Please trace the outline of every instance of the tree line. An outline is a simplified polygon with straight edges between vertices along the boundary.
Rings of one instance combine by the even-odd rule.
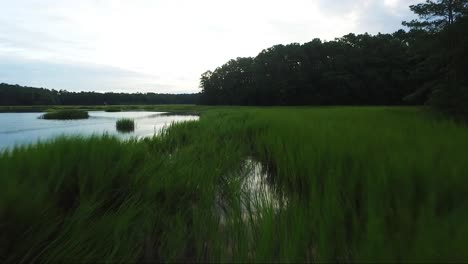
[[[255,57],[250,57],[233,59],[212,71],[203,72],[200,81],[201,94],[200,99],[201,104],[254,105],[375,105],[426,104],[457,115],[468,116],[468,17],[468,0],[429,0],[409,7],[419,18],[402,24],[410,30],[399,30],[391,34],[349,34],[331,41],[322,41],[318,38],[303,44],[276,45],[262,51]]]
[[[167,94],[145,93],[135,93],[131,94],[125,93],[118,93],[76,92],[72,92],[64,90],[52,90],[41,88],[26,87],[17,85],[13,85],[2,83],[0,85],[0,105],[8,106],[23,105],[106,105],[122,105],[126,104],[130,105],[141,104],[197,104],[199,95],[197,94]]]

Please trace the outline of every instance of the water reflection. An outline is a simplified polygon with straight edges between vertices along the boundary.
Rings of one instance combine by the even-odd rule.
[[[251,158],[247,158],[242,164],[240,170],[234,175],[228,175],[224,180],[224,182],[221,186],[222,189],[227,187],[223,185],[231,184],[239,187],[240,190],[239,197],[228,197],[233,193],[227,194],[221,190],[218,194],[216,200],[216,209],[220,218],[220,224],[224,225],[227,219],[231,213],[235,213],[240,210],[242,221],[255,221],[263,209],[278,211],[285,207],[288,201],[287,197],[270,181],[272,176],[268,174],[268,171],[262,163]]]
[[[105,133],[117,136],[124,139],[132,137],[142,138],[156,134],[165,126],[173,122],[178,122],[194,120],[198,120],[199,116],[175,115],[164,115],[164,112],[146,112],[142,111],[134,112],[117,112],[89,111],[90,118],[82,120],[50,120],[38,119],[44,113],[0,113],[0,149],[11,147],[15,145],[28,144],[36,142],[39,140],[47,140],[62,135],[81,135],[86,136]],[[120,134],[116,130],[116,121],[121,118],[130,118],[135,120],[135,131],[131,133]]]
[[[260,208],[269,207],[275,209],[279,209],[284,204],[286,199],[280,193],[280,191],[268,180],[271,178],[263,164],[255,160],[249,158],[244,161],[243,168],[244,172],[242,173],[245,175],[242,186],[242,202],[244,209],[255,212]]]

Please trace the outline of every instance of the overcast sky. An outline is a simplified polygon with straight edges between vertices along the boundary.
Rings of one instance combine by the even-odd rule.
[[[408,6],[421,0],[218,0],[0,0],[0,82],[30,86],[79,91],[157,92],[170,93],[198,92],[199,77],[205,70],[212,70],[232,58],[257,55],[261,50],[276,44],[303,43],[316,38],[330,40],[348,33],[390,33],[401,28],[401,21],[413,18]]]

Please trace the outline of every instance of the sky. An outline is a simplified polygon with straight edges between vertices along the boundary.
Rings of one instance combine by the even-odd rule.
[[[349,33],[390,33],[402,28],[401,21],[414,18],[408,6],[423,0],[206,0],[9,0],[0,0],[0,82],[69,91],[185,93],[199,92],[199,78],[203,72],[214,69],[231,59],[239,57],[255,56],[262,50],[277,44],[304,43],[316,38],[331,40]]]

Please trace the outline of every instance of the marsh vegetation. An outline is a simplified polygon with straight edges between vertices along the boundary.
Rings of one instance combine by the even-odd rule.
[[[107,112],[121,112],[122,111],[121,108],[108,108],[103,111]]]
[[[117,131],[125,133],[131,132],[135,130],[135,122],[133,119],[127,118],[123,118],[116,121],[116,127]]]
[[[80,110],[76,109],[67,109],[65,110],[60,110],[49,112],[46,113],[41,116],[42,119],[46,119],[65,120],[82,119],[86,119],[90,117],[87,111]]]
[[[0,258],[7,262],[32,261],[49,262],[81,259],[85,262],[173,261],[258,262],[283,261],[291,262],[432,261],[466,261],[468,257],[465,246],[468,242],[468,205],[465,195],[468,191],[468,165],[465,159],[468,147],[468,129],[445,119],[440,119],[418,108],[364,107],[291,108],[214,108],[203,113],[199,121],[174,124],[164,130],[160,136],[138,140],[121,141],[111,136],[57,138],[51,141],[4,151],[0,155],[0,229],[1,237]]]

